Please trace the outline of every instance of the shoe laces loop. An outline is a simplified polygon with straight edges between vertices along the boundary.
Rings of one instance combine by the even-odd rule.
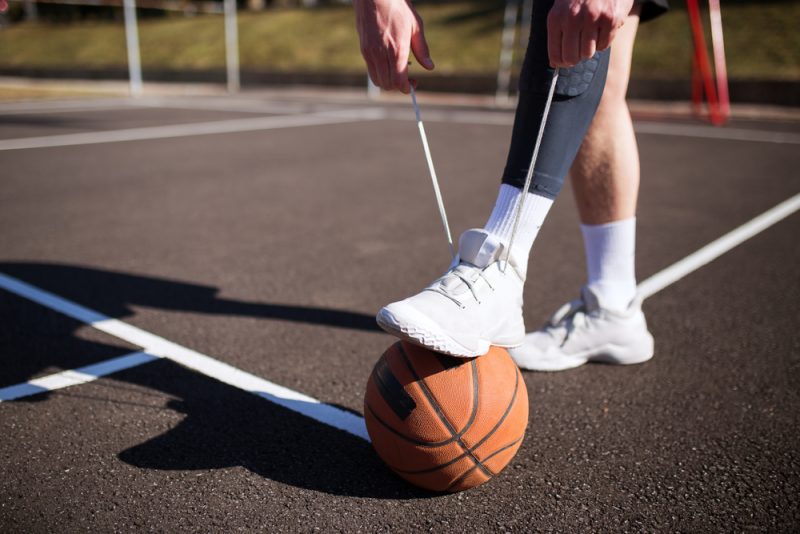
[[[460,301],[448,293],[437,287],[429,287],[424,289],[424,291],[432,291],[441,295],[449,299],[454,303],[460,308],[465,308],[466,306]]]
[[[575,299],[561,306],[551,317],[548,322],[549,326],[555,327],[560,326],[574,316],[579,311],[585,310],[585,304],[582,299]]]
[[[453,275],[460,279],[468,288],[476,301],[480,304],[480,299],[479,299],[475,290],[473,282],[463,276],[458,272],[454,270]]]
[[[463,262],[453,267],[438,280],[437,283],[425,289],[439,294],[445,296],[461,308],[466,307],[461,301],[451,294],[447,285],[448,279],[456,278],[467,287],[475,300],[479,304],[481,303],[476,286],[476,282],[481,278],[493,292],[495,289],[484,274],[482,268]]]
[[[581,299],[576,299],[563,305],[553,314],[545,328],[548,334],[554,338],[559,340],[562,347],[565,344],[575,330],[588,324],[586,318],[586,307],[585,302]]]

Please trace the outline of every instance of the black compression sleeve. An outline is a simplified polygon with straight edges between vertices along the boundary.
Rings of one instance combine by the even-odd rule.
[[[557,196],[597,109],[605,83],[610,49],[567,69],[561,69],[535,168],[530,191],[553,198]],[[548,60],[546,19],[554,0],[536,0],[531,27],[531,33],[520,79],[519,95],[510,147],[502,182],[519,188],[523,187],[533,152],[553,73]]]

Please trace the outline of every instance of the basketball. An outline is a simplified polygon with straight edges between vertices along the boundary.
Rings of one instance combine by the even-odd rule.
[[[471,359],[453,358],[400,340],[391,346],[377,362],[369,378],[364,401],[365,422],[374,448],[382,460],[398,475],[413,484],[434,491],[458,492],[480,485],[500,473],[515,455],[523,440],[528,418],[527,390],[520,372],[504,348],[493,347],[486,355]]]

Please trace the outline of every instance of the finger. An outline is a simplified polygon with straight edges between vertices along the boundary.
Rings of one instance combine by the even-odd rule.
[[[382,89],[389,90],[393,90],[397,89],[395,71],[394,57],[389,55],[389,51],[385,57],[383,61],[385,72],[385,85]]]
[[[373,65],[371,61],[367,61],[367,68],[369,77],[373,84],[377,86],[380,86],[378,79],[376,70]]]
[[[598,51],[602,51],[608,48],[610,44],[611,40],[611,32],[612,26],[609,24],[601,24],[598,30],[596,47]]]
[[[394,63],[391,74],[393,87],[404,93],[409,93],[408,70],[408,56],[409,52],[408,45],[401,45],[401,46],[397,53],[393,59]]]
[[[549,14],[547,24],[548,59],[552,67],[557,67],[562,65],[562,38],[560,25],[556,21],[555,17]]]
[[[417,24],[412,32],[410,46],[413,53],[418,62],[425,68],[428,70],[432,70],[435,66],[433,61],[431,58],[427,42],[424,33],[421,20],[417,19]]]
[[[369,77],[374,84],[378,85],[378,79],[376,70],[374,66],[373,56],[371,51],[362,40],[360,50],[361,54],[364,60],[368,71]]]
[[[580,61],[580,32],[570,31],[562,32],[562,64],[565,66],[572,66],[576,64]]]
[[[373,57],[371,63],[375,71],[376,76],[375,83],[382,89],[386,90],[390,89],[390,84],[391,82],[389,74],[388,65],[385,56],[378,55]]]
[[[591,27],[589,28],[585,28],[581,33],[580,51],[581,59],[587,59],[593,57],[597,49],[597,36],[598,36],[596,27]]]

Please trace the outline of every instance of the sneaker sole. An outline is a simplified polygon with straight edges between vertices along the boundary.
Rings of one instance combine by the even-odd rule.
[[[637,353],[624,346],[609,344],[604,345],[600,348],[571,355],[561,355],[548,360],[540,360],[533,363],[526,363],[521,355],[515,358],[512,352],[512,357],[521,369],[543,372],[556,372],[575,368],[590,362],[617,365],[633,365],[643,363],[652,359],[654,352],[651,336],[649,343],[649,348],[642,353]]]
[[[488,353],[491,343],[487,340],[481,339],[477,340],[477,349],[471,349],[458,342],[450,336],[441,332],[435,322],[419,312],[414,313],[413,320],[401,320],[384,307],[378,313],[376,317],[377,324],[386,332],[404,340],[434,351],[461,358],[473,358]]]

